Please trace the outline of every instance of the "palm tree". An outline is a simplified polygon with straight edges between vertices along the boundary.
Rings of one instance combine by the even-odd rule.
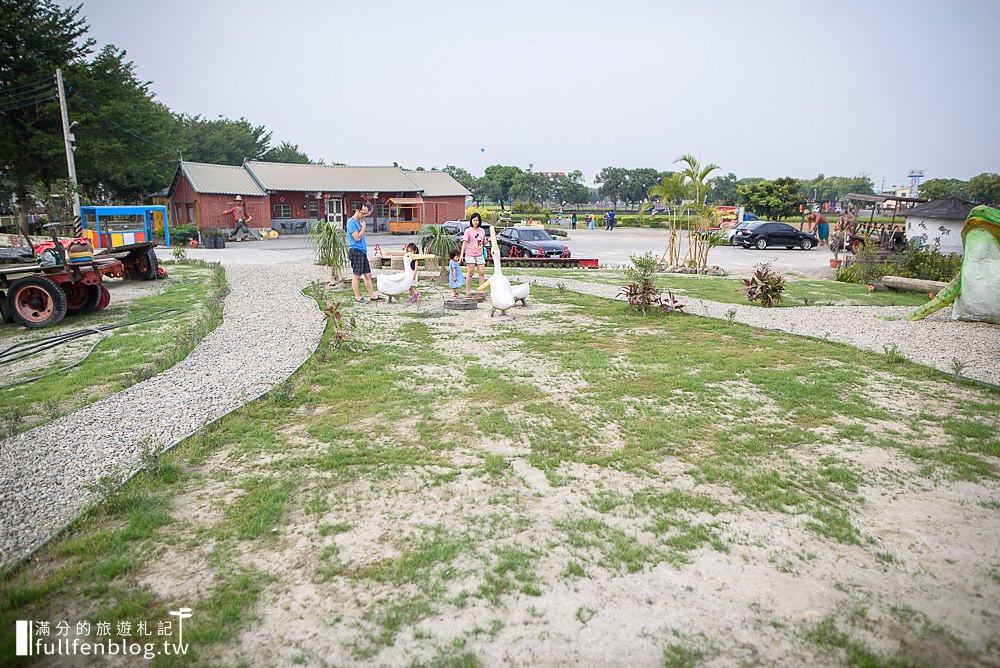
[[[316,259],[316,264],[330,266],[333,281],[339,281],[342,276],[342,270],[347,264],[348,259],[346,234],[341,225],[329,222],[325,220],[319,220],[312,228],[309,233],[309,239],[314,248]]]
[[[441,224],[426,224],[419,230],[418,247],[424,252],[433,254],[438,257],[440,263],[439,280],[446,278],[450,252],[456,247],[451,237]]]
[[[692,191],[696,206],[700,213],[712,179],[708,174],[721,168],[713,163],[702,166],[697,158],[690,154],[683,154],[674,163],[684,163],[685,167],[680,172],[685,178]]]
[[[710,240],[712,235],[701,234],[702,228],[711,227],[711,217],[716,214],[714,209],[706,209],[705,201],[712,179],[709,175],[720,167],[712,163],[702,166],[699,160],[691,154],[683,154],[674,163],[684,163],[684,168],[680,171],[694,196],[694,209],[699,221],[693,226],[689,223],[687,228],[688,238],[688,247],[685,259],[694,265],[696,269],[704,269],[707,265],[707,253],[713,244]]]
[[[677,172],[662,178],[661,183],[649,188],[649,198],[660,197],[663,204],[670,207],[671,216],[670,235],[668,245],[660,259],[661,264],[666,259],[671,266],[678,262],[679,240],[677,233],[677,222],[678,204],[684,200],[687,190],[685,173]]]

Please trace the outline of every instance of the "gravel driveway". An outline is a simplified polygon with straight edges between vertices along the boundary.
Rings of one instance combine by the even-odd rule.
[[[130,474],[140,466],[143,450],[167,448],[211,421],[252,400],[288,376],[311,355],[324,329],[323,318],[313,300],[300,293],[311,281],[327,278],[328,270],[304,264],[274,264],[266,267],[226,264],[226,274],[231,290],[225,304],[223,323],[207,336],[185,360],[159,375],[48,424],[0,442],[0,566],[24,557],[72,520],[96,497],[92,486],[105,476]]]
[[[830,340],[881,353],[893,346],[903,355],[912,361],[953,374],[955,361],[962,365],[961,376],[1000,386],[1000,326],[986,323],[955,321],[951,319],[951,308],[946,308],[922,321],[909,321],[905,319],[912,307],[844,306],[789,307],[768,309],[756,306],[728,304],[690,298],[684,300],[686,313],[727,320],[731,312],[735,321],[752,326]],[[539,277],[524,278],[532,283],[549,287],[564,285],[566,289],[595,296],[616,299],[621,287],[567,279]]]

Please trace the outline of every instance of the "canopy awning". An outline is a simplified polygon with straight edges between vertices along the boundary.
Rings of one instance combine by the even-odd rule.
[[[402,205],[418,205],[424,203],[423,199],[418,197],[419,198],[391,198],[387,200],[387,204]]]

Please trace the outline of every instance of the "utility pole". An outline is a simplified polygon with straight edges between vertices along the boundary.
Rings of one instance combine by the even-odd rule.
[[[77,237],[82,234],[82,226],[80,208],[80,199],[78,188],[73,149],[74,136],[71,131],[65,97],[64,86],[61,69],[57,68],[55,76],[57,85],[62,121],[69,180],[73,193],[74,231]]]

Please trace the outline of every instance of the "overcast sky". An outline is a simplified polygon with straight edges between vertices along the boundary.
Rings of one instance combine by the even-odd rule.
[[[242,117],[273,132],[273,144],[290,141],[314,159],[361,165],[400,163],[404,167],[458,165],[480,175],[485,166],[499,162],[542,171],[582,170],[589,184],[603,166],[670,168],[677,156],[688,152],[739,176],[869,175],[877,186],[903,184],[910,169],[924,169],[928,178],[968,178],[985,171],[1000,171],[1000,63],[996,50],[1000,20],[1000,0],[827,0],[546,1],[356,0],[83,0],[83,11],[100,46],[110,42],[127,51],[141,79],[150,81],[158,99],[175,111],[212,117]]]

